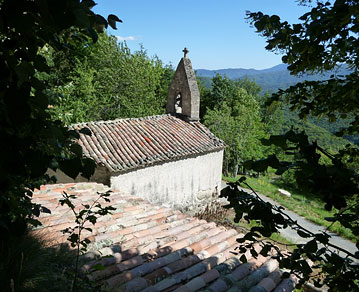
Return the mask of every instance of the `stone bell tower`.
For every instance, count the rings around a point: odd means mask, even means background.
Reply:
[[[187,55],[189,51],[188,51],[186,47],[183,51],[184,52],[184,56],[180,61],[177,67],[175,74],[168,91],[168,96],[166,108],[166,112],[170,114],[176,115],[182,118],[187,121],[199,121],[200,96],[195,74],[193,70],[191,62]]]

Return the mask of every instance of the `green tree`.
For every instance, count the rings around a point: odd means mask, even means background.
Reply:
[[[167,96],[167,86],[171,79],[172,67],[164,67],[161,61],[156,57],[150,58],[142,47],[139,51],[132,53],[125,43],[118,43],[117,39],[104,33],[99,38],[96,43],[88,42],[84,44],[79,44],[73,51],[59,52],[47,50],[44,54],[51,65],[51,73],[42,77],[48,82],[48,90],[56,102],[52,110],[54,116],[68,123],[82,122],[94,120],[106,120],[124,117],[134,117],[163,114]]]
[[[205,124],[216,136],[225,141],[227,146],[225,150],[223,166],[225,175],[231,175],[236,176],[238,172],[238,166],[244,161],[253,157],[262,155],[259,140],[264,137],[264,128],[259,115],[260,111],[259,104],[255,97],[247,92],[246,89],[240,87],[241,83],[229,80],[227,77],[222,78],[219,74],[213,80],[211,89],[207,94],[208,99],[204,99],[207,104],[207,110],[203,120]]]
[[[358,134],[359,126],[358,104],[357,99],[359,80],[358,70],[359,60],[358,56],[359,48],[359,1],[337,0],[328,2],[316,1],[309,12],[299,18],[301,22],[292,25],[275,15],[269,16],[260,12],[247,14],[248,18],[260,34],[267,38],[267,50],[283,52],[283,62],[288,64],[288,70],[294,75],[335,69],[344,63],[352,72],[345,76],[331,75],[328,80],[302,82],[274,94],[269,102],[282,101],[288,103],[291,109],[299,112],[300,119],[309,115],[316,116],[325,116],[332,122],[339,118],[352,117],[351,123],[337,134]],[[327,220],[331,222],[339,222],[344,226],[351,229],[354,235],[359,236],[359,205],[358,198],[359,190],[358,169],[350,163],[358,156],[359,150],[351,145],[336,153],[330,153],[308,137],[304,132],[298,133],[292,130],[282,135],[274,135],[262,141],[265,145],[276,145],[288,154],[288,161],[281,161],[274,155],[262,160],[247,163],[247,167],[259,171],[264,171],[269,167],[276,169],[278,175],[292,169],[297,184],[300,188],[324,199],[328,210],[335,208],[336,214]],[[242,240],[255,241],[258,232],[265,236],[291,225],[298,234],[309,241],[305,244],[299,244],[295,250],[288,255],[280,254],[281,266],[289,269],[300,277],[302,282],[308,279],[313,271],[307,262],[307,258],[316,263],[317,272],[314,278],[315,286],[328,285],[330,291],[358,291],[359,267],[356,262],[359,257],[359,252],[354,253],[330,243],[330,235],[326,232],[316,234],[299,225],[285,214],[281,209],[247,195],[239,196],[234,185],[228,193],[231,203],[236,208],[238,220],[245,212],[247,221],[254,220],[262,225],[256,226]],[[270,244],[264,243],[262,255],[268,251]],[[299,1],[309,5],[311,1]],[[338,249],[343,254],[337,254]],[[326,157],[325,162],[321,157]]]
[[[254,81],[250,80],[247,76],[245,77],[246,78],[234,80],[237,86],[245,89],[248,93],[249,94],[256,97],[259,97],[259,95],[262,89],[260,85],[259,85]]]

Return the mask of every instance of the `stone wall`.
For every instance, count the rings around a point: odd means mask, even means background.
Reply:
[[[155,203],[159,203],[184,211],[195,211],[200,206],[205,205],[212,196],[213,192],[220,192],[222,170],[223,150],[210,153],[192,158],[185,159],[148,167],[123,174],[111,177],[111,188],[135,195],[143,198]]]
[[[176,102],[176,97],[180,94],[182,98],[182,112],[180,116],[185,120],[194,121],[199,121],[200,95],[195,74],[193,70],[192,65],[190,59],[186,58],[182,58],[177,68],[173,79],[168,90],[168,96],[166,108],[166,112],[172,114],[176,114],[175,104]]]

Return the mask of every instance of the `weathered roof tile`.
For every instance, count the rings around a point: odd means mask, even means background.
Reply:
[[[185,291],[193,292],[201,290],[211,292],[238,291],[249,291],[253,292],[266,291],[293,291],[296,281],[294,277],[282,280],[277,261],[259,255],[255,260],[249,251],[245,252],[248,263],[241,263],[240,258],[241,254],[236,255],[232,253],[237,246],[236,239],[242,236],[233,229],[227,229],[214,223],[190,217],[177,211],[159,206],[152,205],[141,199],[113,191],[110,203],[103,203],[116,207],[112,214],[100,218],[97,224],[92,227],[92,231],[84,235],[93,241],[89,244],[89,252],[81,257],[89,260],[81,269],[88,274],[90,279],[112,291],[121,291],[132,292],[139,291],[154,292]],[[97,192],[108,191],[107,187],[94,183],[44,186],[33,194],[34,202],[40,202],[54,212],[50,215],[39,217],[44,225],[33,232],[43,232],[48,236],[55,236],[58,242],[66,242],[66,236],[62,234],[61,230],[73,224],[74,217],[66,207],[58,204],[62,191],[77,195],[74,204],[79,207],[84,202],[90,203],[99,197]],[[104,270],[92,270],[95,264],[103,264]]]
[[[84,154],[89,157],[93,158],[96,162],[105,166],[112,172],[119,172],[143,167],[157,163],[162,162],[170,161],[217,150],[224,148],[224,143],[213,135],[212,133],[199,122],[186,122],[174,116],[168,115],[162,115],[142,118],[120,119],[112,121],[104,121],[75,124],[70,127],[77,130],[85,127],[89,128],[93,135],[80,134],[79,144],[82,146]]]

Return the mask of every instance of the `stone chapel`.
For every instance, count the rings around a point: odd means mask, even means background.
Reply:
[[[180,61],[169,89],[165,115],[143,117],[139,118],[118,119],[110,121],[97,121],[71,125],[71,128],[77,130],[86,127],[92,132],[92,136],[80,134],[78,143],[82,146],[84,155],[95,160],[97,167],[95,173],[90,180],[108,185],[113,189],[141,197],[152,202],[161,203],[175,208],[184,209],[201,204],[212,195],[220,191],[224,142],[213,135],[199,120],[200,96],[194,71],[190,60],[187,56],[188,51],[185,47],[183,57]],[[55,172],[59,182],[69,182],[74,181],[62,173]],[[84,178],[79,177],[75,181],[88,181]]]

